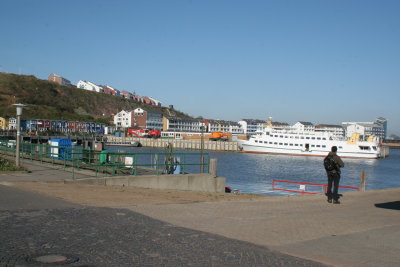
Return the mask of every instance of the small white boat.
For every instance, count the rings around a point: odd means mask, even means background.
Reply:
[[[115,146],[132,147],[141,147],[141,146],[140,142],[136,141],[133,141],[129,142],[109,142],[105,144],[108,146]]]

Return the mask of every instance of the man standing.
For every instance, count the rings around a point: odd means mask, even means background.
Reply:
[[[330,203],[332,203],[332,198],[334,204],[340,204],[338,190],[341,172],[340,169],[344,167],[344,164],[340,157],[336,154],[337,150],[337,146],[332,146],[331,151],[324,160],[324,165],[327,172],[328,180],[328,185],[326,194],[328,199],[326,200]],[[332,184],[333,186],[333,191],[332,188]]]

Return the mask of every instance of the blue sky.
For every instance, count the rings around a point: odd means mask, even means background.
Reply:
[[[303,1],[299,0],[253,1],[230,0],[166,1],[102,1],[98,0],[36,1],[2,0],[0,12],[1,33],[0,38],[0,72],[34,75],[45,80],[53,72],[76,83],[79,79],[110,85],[116,88],[159,99],[165,105],[173,104],[176,108],[193,116],[236,121],[245,118],[265,119],[271,115],[274,120],[292,123],[299,121],[309,121],[315,123],[340,123],[344,121],[371,121],[380,116],[388,119],[390,133],[400,134],[399,103],[400,95],[400,1],[377,1],[327,0]]]

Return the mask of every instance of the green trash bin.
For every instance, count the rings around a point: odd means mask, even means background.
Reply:
[[[108,151],[106,150],[102,150],[100,153],[100,164],[104,164],[108,162]]]

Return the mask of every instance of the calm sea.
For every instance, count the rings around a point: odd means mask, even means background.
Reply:
[[[237,153],[231,152],[209,152],[210,157],[218,159],[218,175],[227,178],[227,186],[238,190],[243,193],[268,194],[292,194],[288,192],[272,190],[272,182],[274,179],[322,184],[326,184],[326,173],[323,167],[323,158],[319,157],[308,157],[261,154]],[[345,166],[342,170],[342,173],[340,185],[354,187],[359,187],[360,183],[360,177],[363,170],[366,172],[366,190],[400,187],[400,149],[390,149],[390,157],[383,159],[343,159]],[[131,152],[162,152],[162,150],[143,148],[122,148],[108,147],[109,150],[123,150]],[[275,187],[286,189],[299,190],[299,184],[284,183],[278,182]],[[317,186],[307,185],[306,190],[312,192],[322,192],[322,186]],[[341,189],[341,192],[350,191],[346,189]],[[175,152],[192,152],[186,151],[178,150]],[[198,167],[192,172],[198,172]]]

